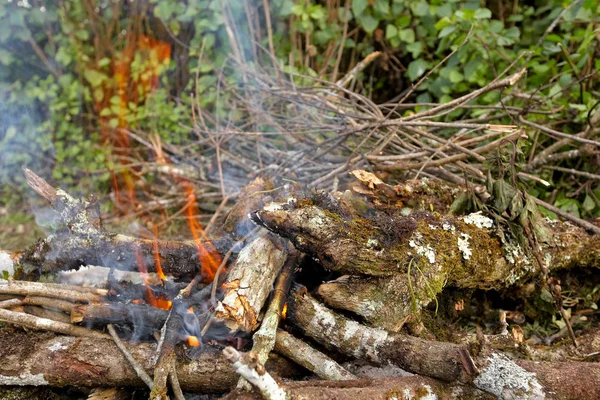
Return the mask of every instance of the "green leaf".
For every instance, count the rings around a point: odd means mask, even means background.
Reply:
[[[405,28],[409,26],[412,19],[413,18],[409,15],[403,15],[396,19],[395,24],[398,28]]]
[[[417,59],[422,52],[423,48],[423,43],[419,41],[408,44],[405,49],[412,54],[413,59]]]
[[[542,289],[540,292],[540,297],[544,302],[553,303],[554,301],[552,294],[546,289]]]
[[[443,38],[449,35],[454,32],[457,28],[457,27],[453,25],[448,25],[450,26],[447,26],[440,31],[438,35],[438,38]]]
[[[399,32],[399,36],[401,40],[407,43],[413,43],[415,40],[415,34],[413,29],[407,28],[409,29],[404,29]]]
[[[397,36],[398,34],[398,30],[395,25],[389,24],[386,27],[386,39],[388,39],[388,40]]]
[[[414,81],[420,77],[424,74],[428,66],[426,61],[422,59],[418,59],[413,61],[409,64],[407,71],[408,76],[411,81]]]
[[[464,80],[464,76],[456,69],[452,69],[449,75],[449,80],[453,83],[458,83],[463,81]]]
[[[84,72],[84,78],[90,83],[92,87],[96,87],[100,85],[107,77],[106,75],[96,70],[92,69],[89,69]]]
[[[98,61],[98,66],[101,68],[105,67],[109,65],[111,61],[111,59],[107,57],[104,57]]]
[[[77,30],[79,31],[75,32],[75,36],[79,39],[83,41],[87,41],[89,38],[89,34],[87,30],[81,29],[83,30]]]
[[[419,16],[421,17],[429,15],[429,4],[425,1],[419,1],[419,2],[411,4],[411,9],[413,13],[415,16]]]
[[[367,0],[352,0],[352,6],[351,6],[353,14],[354,14],[355,18],[357,18],[362,15],[362,14],[365,10],[366,9],[368,4]]]
[[[379,20],[368,14],[365,14],[360,17],[360,23],[365,31],[370,35],[374,32],[377,27],[379,23]]]
[[[474,16],[475,19],[490,19],[492,16],[492,14],[490,10],[486,8],[480,8],[475,11]]]
[[[582,208],[587,212],[591,212],[595,207],[595,203],[592,197],[588,195],[587,194],[584,201],[582,204]]]
[[[340,7],[339,9],[338,7],[338,17],[339,21],[343,23],[348,22],[352,19],[352,13],[344,7]]]
[[[390,13],[389,1],[387,0],[375,0],[374,5],[373,3],[373,8],[375,12],[384,17],[388,16]]]

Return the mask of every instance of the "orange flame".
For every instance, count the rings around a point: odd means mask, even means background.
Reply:
[[[193,336],[191,335],[187,337],[187,343],[189,346],[196,347],[200,346],[200,342],[197,337],[198,336]]]
[[[195,217],[198,213],[197,200],[190,182],[183,182],[187,195],[188,202],[186,206],[186,211],[188,218],[188,223],[197,249],[199,262],[200,262],[203,273],[211,282],[214,278],[217,270],[221,263],[221,258],[208,238],[200,224]],[[205,242],[201,241],[202,238]]]
[[[155,263],[156,272],[160,279],[163,281],[167,280],[167,278],[163,272],[161,264],[160,257],[158,242],[158,229],[156,225],[153,225],[155,235],[155,239],[153,242],[154,257]]]
[[[286,303],[284,303],[281,313],[281,317],[284,319],[286,319],[287,315],[287,311],[288,307],[287,301]]]
[[[143,261],[140,249],[136,247],[135,251],[138,264],[138,269],[144,281],[145,288],[146,290],[145,301],[153,307],[168,310],[173,306],[171,301],[165,298],[161,297],[156,297],[150,288],[150,285],[147,267]]]

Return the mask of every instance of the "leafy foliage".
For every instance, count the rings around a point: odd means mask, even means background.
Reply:
[[[368,93],[378,102],[394,99],[423,77],[428,76],[408,100],[416,103],[445,102],[483,86],[515,62],[530,72],[521,91],[536,94],[520,100],[523,107],[542,110],[538,122],[566,133],[576,133],[584,127],[597,104],[598,82],[596,72],[600,66],[597,35],[600,7],[594,0],[578,1],[565,12],[566,3],[560,0],[508,3],[500,1],[350,0],[343,2],[273,0],[266,11],[260,1],[247,10],[242,2],[152,0],[141,2],[85,0],[78,3],[62,0],[55,2],[4,2],[0,4],[0,54],[2,130],[0,146],[3,155],[0,184],[18,183],[21,167],[43,168],[63,185],[108,187],[117,154],[124,155],[124,145],[136,147],[125,138],[124,131],[140,131],[158,135],[169,143],[181,143],[193,137],[189,102],[208,110],[220,110],[215,85],[223,62],[234,53],[249,63],[268,64],[271,60],[262,49],[269,48],[265,14],[270,13],[276,61],[286,70],[335,81],[375,49],[384,52],[383,60],[360,75],[352,89]],[[537,184],[527,189],[531,194],[544,198],[560,208],[586,218],[600,215],[600,190],[562,171],[540,170],[541,177],[552,184],[553,191]],[[594,172],[597,166],[592,156],[565,161],[564,167]],[[526,132],[532,145],[523,149],[524,160],[547,144],[533,130]],[[499,105],[501,93],[489,92],[473,105]],[[484,108],[453,111],[447,118],[478,116],[486,112]],[[169,57],[160,54],[161,43],[168,47]],[[441,60],[455,50],[454,54],[442,65]],[[556,19],[556,27],[547,30]],[[225,21],[230,20],[230,32]]]

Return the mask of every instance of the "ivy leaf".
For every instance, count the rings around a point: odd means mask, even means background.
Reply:
[[[355,17],[357,18],[362,15],[363,11],[364,12],[367,7],[367,0],[352,0],[352,11]]]
[[[84,76],[87,81],[94,87],[101,85],[104,80],[108,77],[104,74],[92,69],[89,69],[84,72]]]
[[[420,77],[424,74],[427,68],[427,63],[425,60],[421,59],[417,59],[417,60],[412,61],[409,65],[407,70],[408,76],[411,81],[414,81]]]
[[[452,69],[449,75],[449,80],[453,83],[458,83],[463,81],[464,80],[464,76],[458,70],[454,69]]]
[[[486,8],[480,8],[475,11],[474,16],[475,19],[490,19],[492,16],[492,14],[490,10]]]
[[[375,0],[375,3],[373,4],[373,8],[375,12],[383,16],[389,15],[390,11],[389,2],[388,0]]]
[[[379,23],[379,20],[368,14],[363,14],[360,19],[360,23],[365,31],[370,35],[374,32],[377,27]]]
[[[386,39],[391,39],[397,36],[398,32],[398,30],[395,25],[389,24],[386,27]]]
[[[399,36],[402,41],[408,43],[413,43],[415,40],[415,33],[413,29],[407,28],[409,29],[403,29],[399,32]]]

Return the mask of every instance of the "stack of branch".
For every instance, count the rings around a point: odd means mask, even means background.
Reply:
[[[543,104],[536,95],[520,91],[518,83],[526,76],[527,70],[514,67],[521,61],[520,56],[493,81],[481,88],[443,104],[407,102],[440,64],[435,67],[396,102],[378,105],[365,96],[347,88],[363,69],[380,58],[382,54],[375,51],[337,82],[322,82],[300,75],[251,67],[229,60],[225,65],[216,86],[223,109],[235,110],[235,120],[227,113],[212,115],[196,104],[191,105],[192,129],[198,140],[183,147],[157,142],[142,132],[132,133],[133,137],[168,159],[186,162],[145,168],[146,173],[158,175],[153,185],[145,185],[144,190],[150,194],[162,185],[155,184],[163,180],[169,189],[174,176],[189,179],[202,193],[198,194],[213,204],[211,208],[221,210],[226,202],[237,195],[250,176],[281,176],[317,188],[336,189],[339,182],[346,182],[350,171],[357,169],[378,170],[402,178],[435,177],[457,184],[468,183],[476,188],[481,187],[494,164],[485,162],[502,150],[513,151],[518,140],[531,144],[529,154],[517,176],[537,185],[549,185],[540,175],[549,176],[552,172],[572,174],[581,186],[600,179],[596,173],[564,168],[564,163],[570,160],[592,160],[600,152],[600,109],[592,110],[579,132],[565,132],[538,124],[538,120],[557,113],[552,104]],[[176,204],[183,201],[180,192],[164,190],[146,204]],[[501,91],[501,98],[496,105],[480,106],[480,96]],[[563,217],[569,217],[564,212],[537,201]],[[480,111],[473,117],[473,109]]]
[[[234,389],[229,398],[261,397],[266,399],[293,398],[375,398],[436,396],[440,398],[529,398],[594,399],[600,397],[600,369],[597,363],[567,360],[549,363],[522,358],[528,347],[514,334],[481,335],[466,345],[439,341],[423,330],[419,312],[448,285],[470,288],[498,288],[538,279],[558,269],[600,267],[600,237],[568,223],[545,223],[552,234],[540,244],[546,265],[538,265],[536,259],[516,242],[500,238],[494,221],[479,213],[462,216],[430,211],[445,210],[466,189],[436,181],[410,181],[393,187],[365,171],[354,171],[357,183],[346,192],[314,192],[289,185],[276,201],[266,194],[264,179],[250,183],[222,226],[222,243],[229,243],[229,250],[214,246],[223,260],[211,282],[207,282],[205,266],[198,264],[198,252],[210,242],[148,242],[105,232],[87,200],[75,199],[28,171],[30,185],[53,205],[59,216],[56,231],[33,249],[13,258],[15,276],[53,273],[62,266],[85,265],[93,253],[101,250],[105,256],[92,259],[112,268],[135,270],[140,258],[155,272],[161,263],[174,278],[160,278],[163,293],[173,302],[168,311],[126,301],[127,285],[112,282],[106,290],[59,284],[8,280],[0,285],[0,320],[32,329],[53,331],[66,336],[52,336],[3,328],[0,337],[0,347],[5,361],[0,368],[0,385],[102,386],[149,386],[152,399],[183,398],[183,391],[220,392]],[[318,282],[313,294],[298,283],[289,291],[296,268],[306,256],[317,261],[320,267],[343,275],[332,282]],[[415,375],[378,379],[361,376],[334,360],[341,356],[377,365],[398,367]],[[323,381],[294,382],[280,380],[296,370],[280,356],[307,369]],[[156,333],[156,343],[124,344],[119,336],[128,330]],[[239,238],[231,227],[249,224],[248,217],[260,226]],[[242,352],[244,338],[252,335],[252,345]],[[107,254],[119,254],[116,264]],[[148,291],[149,282],[137,292]],[[282,323],[283,306],[288,318]],[[143,257],[125,257],[130,253]]]

